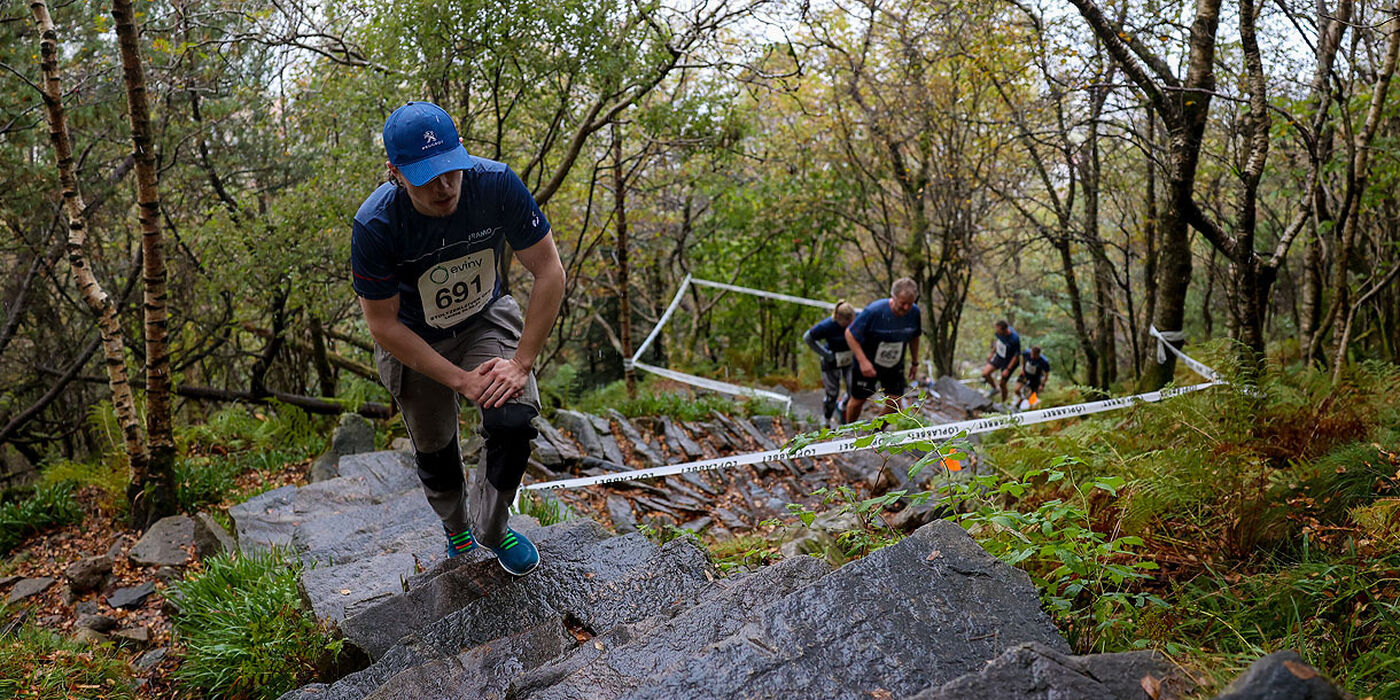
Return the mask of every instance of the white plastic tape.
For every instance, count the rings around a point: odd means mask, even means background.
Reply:
[[[772,400],[789,406],[792,400],[790,396],[764,390],[739,386],[675,371],[635,361],[633,365],[637,369],[655,374],[670,379],[717,392]]]
[[[727,469],[745,465],[768,463],[800,457],[819,457],[873,449],[910,440],[945,440],[961,434],[979,434],[1016,426],[1024,426],[1121,409],[1140,403],[1151,403],[1175,396],[1208,388],[1220,384],[1217,379],[1185,387],[1148,392],[1126,397],[971,420],[876,435],[873,442],[857,447],[862,438],[849,438],[811,444],[796,450],[785,449],[771,450],[610,474],[536,483],[523,486],[521,490],[554,490],[579,488],[593,485],[663,477],[685,473]]]
[[[684,293],[691,282],[692,277],[688,274],[681,282],[673,299],[650,333],[634,353],[630,361],[635,364],[661,331],[679,305]]]
[[[690,281],[696,285],[722,289],[770,299],[811,306],[830,312],[834,309],[835,303],[811,299],[724,283],[695,278]],[[864,307],[853,307],[858,313]]]
[[[1149,333],[1158,340],[1158,363],[1163,365],[1166,361],[1166,350],[1170,350],[1174,354],[1193,371],[1206,378],[1212,380],[1218,379],[1218,374],[1211,368],[1190,357],[1172,344],[1184,340],[1186,334],[1182,331],[1170,332],[1160,331],[1153,326],[1149,326]]]

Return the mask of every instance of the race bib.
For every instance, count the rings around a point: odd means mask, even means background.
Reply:
[[[418,282],[418,289],[422,302],[426,323],[432,327],[444,329],[453,327],[481,310],[491,299],[496,283],[496,270],[494,250],[487,249],[452,260],[437,264],[422,275]]]
[[[1007,346],[1002,340],[998,339],[995,342],[995,354],[999,357],[1006,357],[1007,353]]]
[[[837,367],[846,367],[852,364],[854,354],[853,351],[840,351],[834,353],[835,359],[835,363]]]
[[[881,342],[875,351],[874,363],[879,366],[888,368],[897,366],[902,359],[904,342]]]
[[[1026,363],[1025,372],[1029,375],[1038,375],[1040,371],[1039,365],[1032,363]]]

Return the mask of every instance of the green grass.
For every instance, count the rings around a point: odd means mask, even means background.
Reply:
[[[119,700],[133,697],[130,667],[109,646],[92,647],[65,639],[44,629],[25,624],[13,635],[0,639],[0,698],[18,697],[56,700],[98,698]],[[13,615],[0,603],[0,626],[7,624]]]
[[[275,698],[305,682],[315,679],[318,670],[339,653],[341,643],[301,608],[296,584],[301,565],[275,552],[223,555],[207,561],[205,571],[174,586],[181,610],[175,619],[176,629],[186,646],[185,659],[175,674],[183,689],[197,696],[215,698]]]
[[[638,387],[636,398],[627,398],[625,382],[617,381],[581,396],[568,407],[584,412],[599,414],[611,408],[628,417],[667,416],[677,420],[694,421],[709,419],[713,412],[745,416],[762,415],[779,415],[783,411],[779,405],[766,401],[686,391],[659,391],[646,382]]]
[[[535,518],[542,526],[546,526],[563,522],[571,518],[574,514],[567,504],[550,494],[538,491],[524,491],[520,497],[520,507],[518,513]]]
[[[82,522],[82,509],[74,495],[72,487],[67,484],[44,484],[35,488],[32,494],[25,498],[0,505],[0,554],[7,553],[22,543],[25,538],[50,528]]]

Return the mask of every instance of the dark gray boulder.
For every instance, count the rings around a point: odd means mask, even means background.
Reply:
[[[585,630],[600,631],[646,619],[694,599],[715,577],[706,555],[683,537],[660,548],[636,534],[605,539],[584,547],[563,547],[545,557],[548,540],[541,545],[543,563],[529,576],[494,581],[483,587],[487,593],[414,633],[406,635],[367,668],[345,677],[328,688],[307,689],[283,697],[348,699],[362,698],[405,670],[448,657],[557,619],[567,619]],[[480,565],[467,564],[473,575],[484,575]],[[583,527],[599,528],[596,523],[587,522]]]
[[[7,598],[7,603],[15,603],[26,599],[45,591],[54,583],[54,579],[49,577],[24,578],[15,583]]]
[[[690,656],[737,631],[754,614],[768,604],[827,574],[831,569],[818,560],[804,557],[786,560],[749,575],[720,581],[698,602],[674,617],[662,620],[654,618],[615,628],[553,662],[521,677],[512,685],[510,697],[533,700],[568,700],[585,697],[595,700],[620,697],[624,693],[639,687],[649,678],[685,663]]]
[[[128,559],[132,564],[140,566],[183,566],[187,561],[189,549],[194,543],[194,522],[190,517],[183,515],[175,515],[160,519],[141,537],[128,553]]]
[[[1013,645],[1035,641],[1064,654],[1070,650],[1039,605],[1039,598],[1027,575],[990,556],[958,525],[940,520],[922,528],[904,540],[851,564],[769,605],[739,631],[625,697],[638,699],[765,697],[866,697],[879,691],[903,698],[975,670]]]
[[[237,550],[237,543],[224,527],[216,521],[207,513],[202,512],[194,516],[194,541],[196,556],[202,559]]]
[[[1283,650],[1266,656],[1256,661],[1242,674],[1232,682],[1223,694],[1217,696],[1216,700],[1351,700],[1352,696],[1337,688],[1314,667],[1310,665],[1295,651]]]
[[[96,614],[79,614],[74,626],[87,628],[99,632],[108,632],[116,628],[118,624],[117,620],[108,616]]]
[[[137,608],[156,590],[155,582],[147,582],[137,586],[118,588],[106,599],[109,606],[113,608]]]
[[[934,391],[938,393],[944,403],[970,414],[975,411],[984,411],[993,408],[993,402],[983,393],[950,376],[942,376],[933,385]]]
[[[85,558],[71,564],[64,569],[64,575],[69,581],[74,593],[82,593],[98,589],[103,586],[112,570],[113,564],[113,558],[104,554]]]
[[[566,438],[547,421],[543,417],[537,416],[532,421],[532,425],[540,432],[533,442],[536,458],[547,467],[553,469],[575,463],[584,456],[573,442]],[[551,459],[545,459],[541,455],[547,451]]]
[[[371,452],[375,450],[375,431],[373,423],[366,418],[357,414],[348,412],[342,414],[327,450],[314,461],[310,469],[309,480],[313,483],[330,479],[340,476],[339,465],[340,458],[350,455]]]
[[[911,700],[1058,700],[1062,698],[1093,698],[1097,700],[1167,700],[1180,697],[1186,676],[1158,653],[1146,651],[1129,653],[1070,656],[1033,641],[1010,649],[981,669],[915,695]],[[1155,695],[1149,695],[1145,689],[1145,685],[1159,690]]]
[[[299,487],[289,485],[265,492],[229,509],[229,513],[235,524],[235,535],[240,548],[251,551],[265,550],[275,546],[285,546],[289,544],[298,519],[292,508]]]
[[[444,616],[490,594],[495,587],[509,586],[514,582],[490,553],[480,549],[472,554],[445,561],[422,575],[405,577],[403,581],[385,581],[392,593],[350,612],[339,626],[345,638],[372,658],[378,658],[404,636],[427,627]],[[584,548],[606,537],[607,533],[592,521],[576,520],[545,528],[528,524],[524,518],[515,518],[512,527],[532,538],[540,551],[542,566],[559,557],[563,551]]]
[[[663,465],[667,463],[665,456],[645,438],[637,428],[623,415],[614,409],[608,409],[608,416],[617,426],[622,435],[630,444],[634,453],[642,460],[644,468]]]
[[[445,698],[499,698],[512,680],[521,673],[532,669],[562,654],[576,643],[560,618],[554,618],[517,634],[469,649],[458,655],[441,658],[403,671],[392,677],[377,690],[366,696],[366,700],[439,700]]]
[[[615,494],[609,494],[606,499],[607,509],[615,531],[619,534],[625,534],[638,531],[638,524],[630,504],[625,497]]]
[[[672,451],[678,453],[687,460],[697,460],[702,458],[704,454],[700,446],[679,426],[668,417],[662,415],[659,419],[665,441]]]

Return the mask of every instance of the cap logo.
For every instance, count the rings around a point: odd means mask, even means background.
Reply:
[[[423,133],[423,136],[425,143],[421,150],[425,150],[437,146],[440,142],[434,131],[428,130]]]

